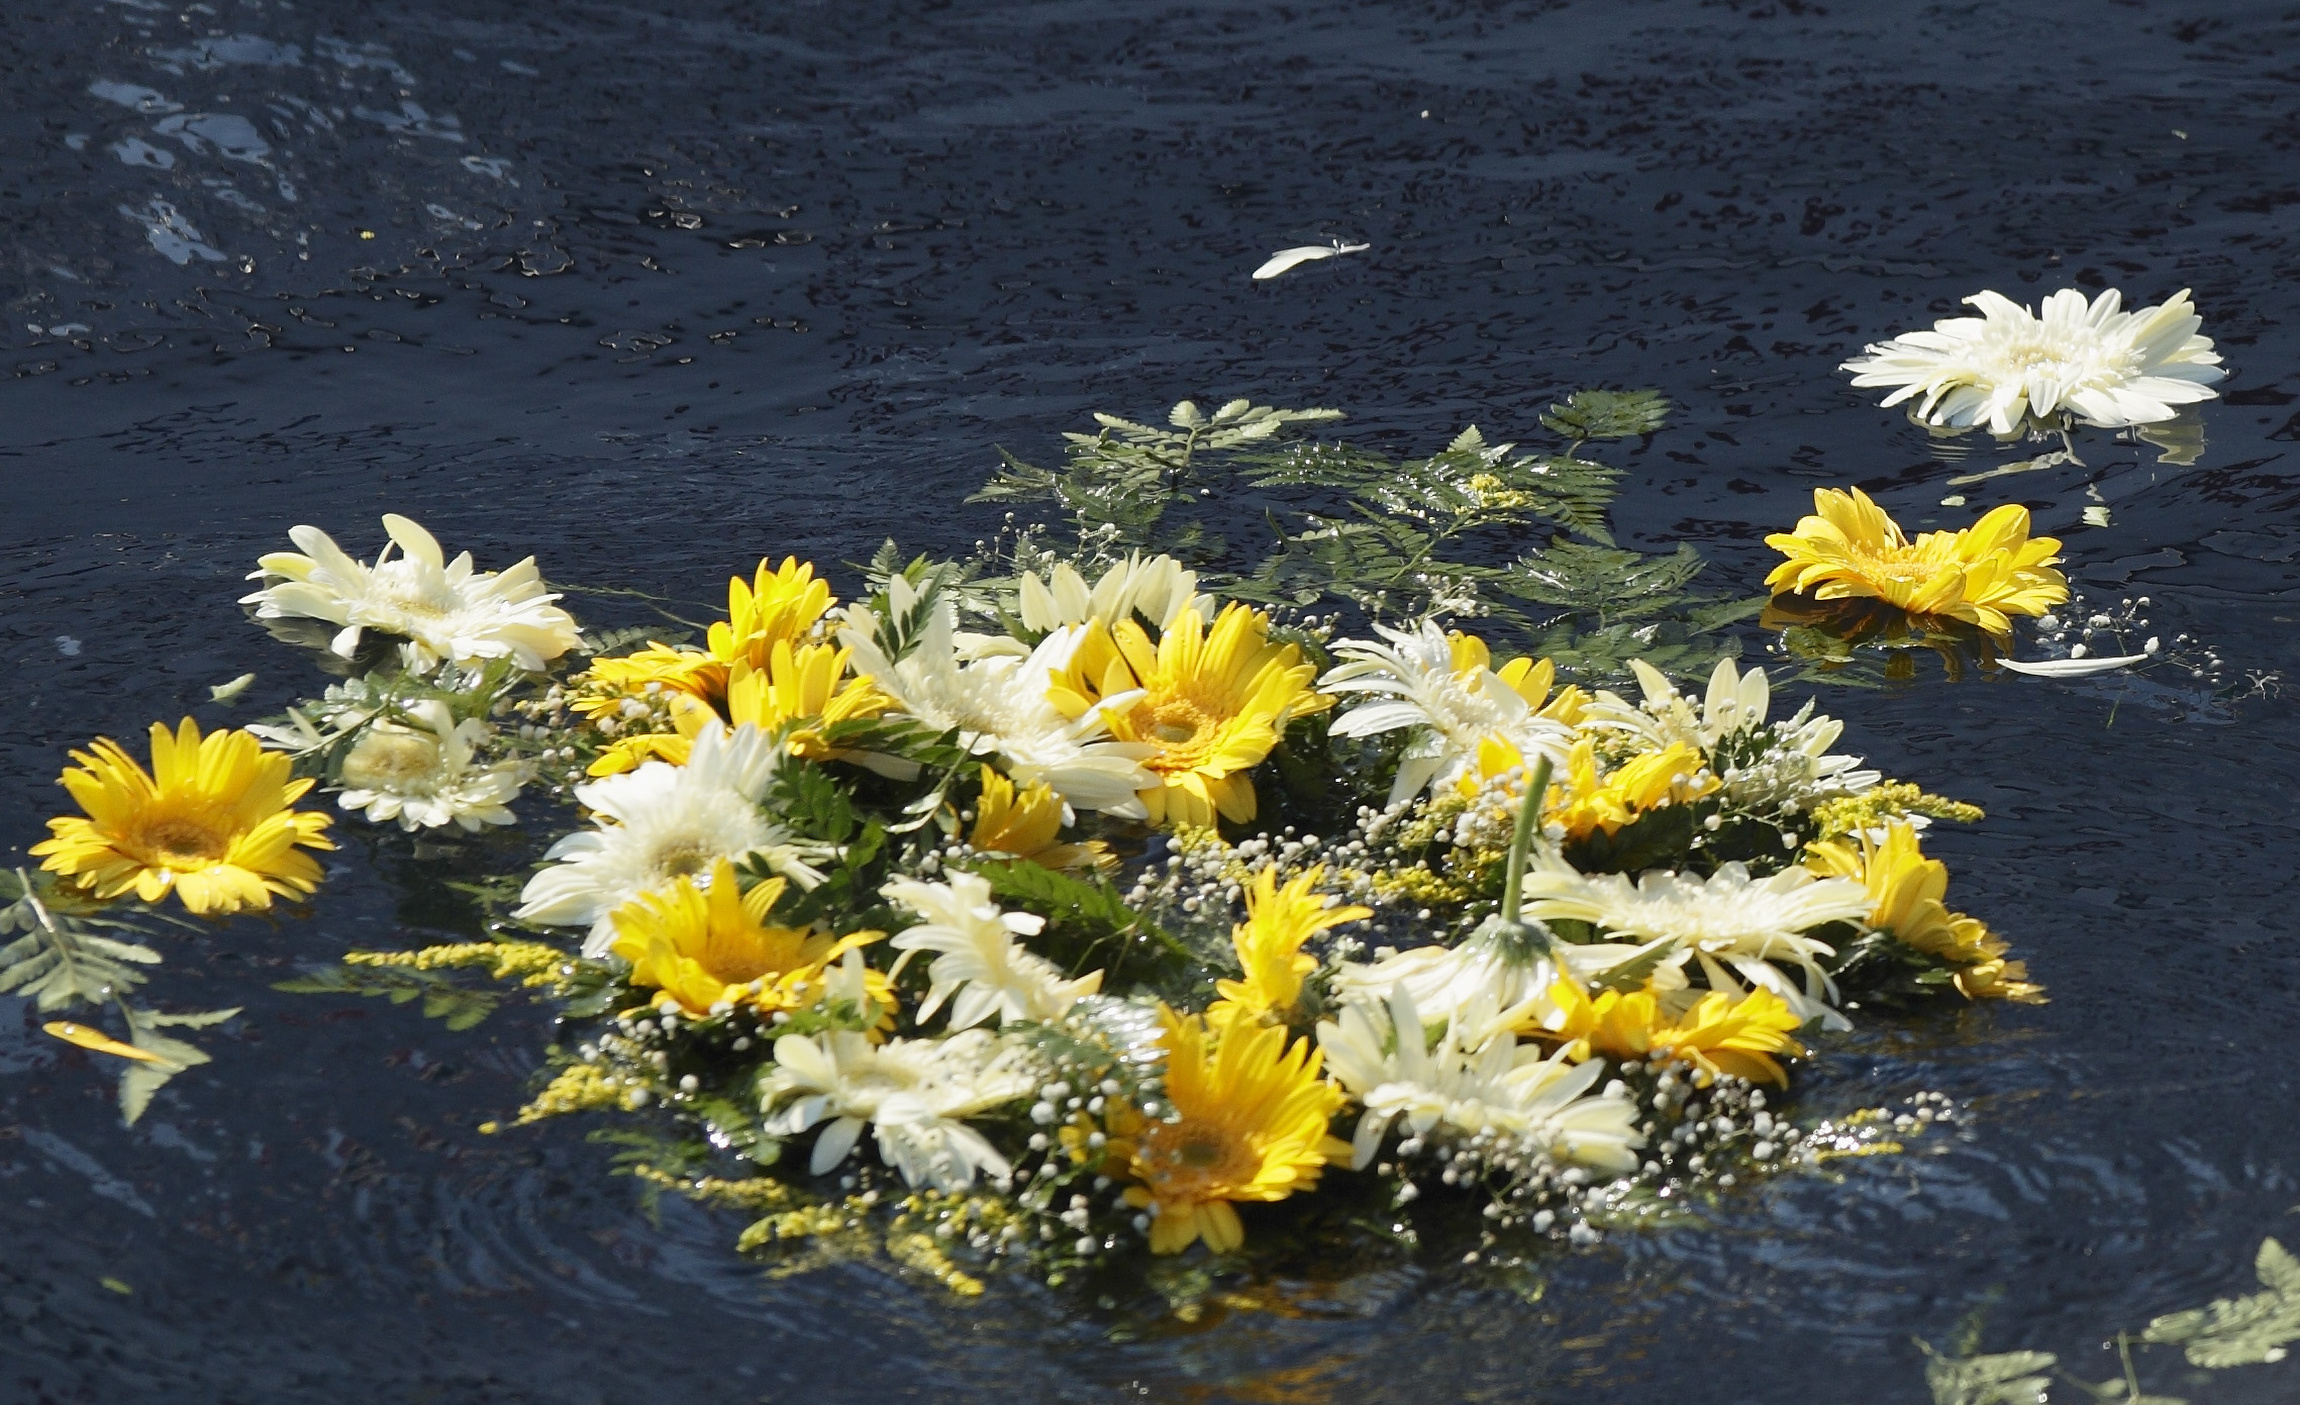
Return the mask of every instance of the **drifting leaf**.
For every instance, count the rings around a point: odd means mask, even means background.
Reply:
[[[1252,273],[1254,280],[1268,280],[1279,276],[1302,264],[1332,258],[1340,255],[1364,251],[1370,248],[1369,244],[1337,244],[1321,246],[1301,246],[1278,251]]]
[[[1944,1357],[1920,1339],[1917,1343],[1927,1356],[1926,1378],[1936,1405],[2044,1405],[2051,1378],[2037,1373],[2051,1370],[2058,1362],[2052,1353],[2025,1351],[1957,1358]]]
[[[1554,405],[1541,422],[1552,431],[1574,441],[1637,437],[1657,431],[1665,421],[1673,406],[1657,391],[1648,389],[1631,391],[1577,390],[1563,403]]]
[[[2287,1343],[2300,1338],[2300,1263],[2274,1238],[2265,1239],[2256,1257],[2256,1274],[2266,1291],[2246,1297],[2216,1300],[2203,1308],[2166,1315],[2153,1320],[2141,1336],[2146,1342],[2183,1344],[2190,1363],[2210,1369],[2283,1360]]]

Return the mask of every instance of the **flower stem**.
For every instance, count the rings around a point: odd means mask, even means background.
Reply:
[[[1516,823],[1506,868],[1504,892],[1500,912],[1503,921],[1513,925],[1521,923],[1523,876],[1532,839],[1538,828],[1539,816],[1551,775],[1552,763],[1548,756],[1542,755],[1535,763]]]

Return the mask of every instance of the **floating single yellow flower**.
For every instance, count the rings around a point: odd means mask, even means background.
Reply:
[[[1907,823],[1887,824],[1882,844],[1862,834],[1808,844],[1804,863],[1825,875],[1852,878],[1865,884],[1872,904],[1868,924],[1915,949],[1962,968],[1954,978],[1968,998],[2001,998],[2026,1003],[2044,1003],[2043,986],[2027,982],[2025,962],[2002,960],[2008,946],[1978,919],[1946,909],[1944,900],[1948,879],[1946,864],[1922,855],[1916,830]]]
[[[1247,920],[1233,926],[1232,944],[1245,978],[1217,982],[1220,999],[1208,1018],[1241,1018],[1251,1024],[1273,1014],[1282,1020],[1297,1004],[1304,978],[1318,967],[1315,959],[1300,952],[1306,941],[1321,930],[1372,916],[1370,908],[1354,905],[1329,905],[1328,896],[1316,890],[1326,871],[1320,864],[1279,888],[1274,867],[1260,870],[1246,890]]]
[[[1921,533],[1913,542],[1862,490],[1816,489],[1815,514],[1802,518],[1795,532],[1768,536],[1767,543],[1788,557],[1765,580],[1770,589],[1805,593],[1817,599],[1877,598],[1911,615],[1957,619],[2000,635],[2010,631],[2010,614],[2036,616],[2069,598],[2065,577],[2051,567],[2061,544],[2056,538],[2029,538],[2030,519],[2026,507],[2010,503],[1991,510],[1969,529]]]
[[[719,1007],[749,1005],[762,1011],[795,1010],[813,1005],[826,988],[826,968],[849,950],[880,940],[883,933],[868,931],[837,937],[767,923],[767,916],[785,891],[785,880],[774,876],[743,893],[731,862],[722,857],[713,864],[706,889],[683,876],[663,890],[643,894],[615,910],[613,952],[631,963],[630,984],[659,990],[654,1003],[704,1017]],[[873,970],[865,977],[871,999],[888,1013],[897,1007],[884,974]]]
[[[1202,1238],[1215,1253],[1228,1252],[1241,1246],[1245,1234],[1232,1202],[1275,1201],[1313,1187],[1328,1161],[1348,1162],[1350,1146],[1328,1134],[1328,1122],[1345,1100],[1341,1090],[1320,1079],[1321,1057],[1307,1038],[1288,1044],[1285,1029],[1232,1023],[1222,1027],[1210,1051],[1208,1026],[1201,1019],[1165,1009],[1166,1093],[1176,1118],[1143,1124],[1135,1141],[1127,1203],[1154,1211],[1149,1240],[1154,1254],[1177,1253]]]
[[[1562,775],[1544,801],[1544,824],[1563,826],[1567,839],[1578,839],[1599,831],[1611,835],[1646,812],[1670,804],[1687,803],[1717,790],[1720,784],[1697,748],[1682,742],[1634,757],[1609,773],[1599,773],[1593,739],[1583,737],[1572,746]],[[1464,774],[1456,789],[1467,799],[1492,780],[1526,764],[1518,746],[1498,735],[1480,743],[1475,773]]]
[[[1787,1085],[1787,1073],[1773,1056],[1801,1057],[1806,1051],[1794,1036],[1803,1022],[1773,992],[1759,988],[1737,997],[1718,990],[1706,993],[1678,1019],[1668,1018],[1653,991],[1601,991],[1594,999],[1573,979],[1559,978],[1549,994],[1558,1012],[1551,1027],[1536,1032],[1569,1042],[1568,1057],[1583,1059],[1594,1053],[1621,1060],[1667,1058],[1694,1064],[1704,1082],[1721,1075]]]
[[[1052,869],[1106,868],[1117,862],[1100,840],[1071,844],[1057,842],[1067,809],[1058,794],[1045,782],[1034,782],[1018,791],[1011,780],[987,764],[980,767],[981,793],[976,806],[976,818],[966,842],[976,850],[1010,855]]]
[[[1106,714],[1112,739],[1157,747],[1142,763],[1160,783],[1138,793],[1152,824],[1213,828],[1217,814],[1236,823],[1253,819],[1258,810],[1249,770],[1267,757],[1292,719],[1331,707],[1332,699],[1312,689],[1316,666],[1303,661],[1298,646],[1271,643],[1265,615],[1232,603],[1208,626],[1196,607],[1182,609],[1154,645],[1137,621],[1129,619],[1112,628],[1097,620],[1087,628],[1066,669],[1055,675],[1048,697],[1068,717],[1077,718],[1107,698],[1141,689],[1143,696],[1122,710]]]
[[[188,716],[174,733],[158,722],[150,727],[151,773],[110,738],[98,738],[59,778],[86,815],[50,819],[51,838],[30,848],[47,870],[66,875],[102,899],[130,893],[150,904],[173,892],[189,911],[205,915],[269,909],[274,895],[292,899],[310,895],[323,877],[318,862],[298,848],[328,850],[328,815],[289,809],[314,784],[310,779],[292,779],[289,757],[263,751],[256,736],[244,731],[221,731],[204,736]]]

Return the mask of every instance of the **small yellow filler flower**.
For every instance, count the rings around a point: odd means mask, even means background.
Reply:
[[[668,888],[640,895],[614,912],[617,935],[611,950],[631,963],[631,984],[658,988],[657,1007],[678,1007],[695,1016],[710,1016],[719,1007],[751,1005],[762,1011],[793,1010],[813,1006],[827,987],[826,968],[848,951],[881,939],[882,933],[865,931],[837,937],[767,923],[767,917],[785,890],[785,879],[773,876],[743,893],[730,860],[721,857],[712,867],[707,888],[698,888],[690,878],[678,877]],[[865,976],[873,1002],[890,1011],[896,1006],[883,974],[872,969]]]
[[[46,869],[67,876],[102,899],[132,893],[145,903],[158,902],[172,891],[192,913],[221,915],[269,908],[274,895],[294,900],[311,894],[322,879],[320,866],[304,849],[333,849],[325,834],[330,816],[290,809],[314,784],[311,779],[291,779],[292,761],[284,754],[264,752],[254,734],[233,730],[203,735],[188,716],[173,733],[161,722],[150,727],[152,767],[150,774],[114,740],[100,737],[58,778],[86,815],[50,819],[51,838],[30,848]]]
[[[1328,896],[1316,890],[1326,871],[1320,864],[1279,888],[1274,868],[1264,867],[1246,890],[1247,921],[1234,925],[1232,943],[1245,979],[1218,981],[1219,1000],[1208,1017],[1219,1022],[1235,1017],[1253,1023],[1274,1015],[1282,1022],[1297,1004],[1304,978],[1317,968],[1317,961],[1300,950],[1314,934],[1334,926],[1372,916],[1370,908],[1329,903]]]
[[[1217,814],[1236,823],[1254,819],[1258,804],[1248,772],[1267,757],[1292,719],[1330,708],[1333,699],[1312,689],[1316,666],[1303,661],[1298,646],[1270,642],[1266,616],[1240,604],[1225,606],[1210,627],[1195,607],[1182,609],[1155,644],[1137,621],[1129,619],[1111,629],[1097,620],[1081,639],[1068,668],[1055,676],[1048,698],[1060,712],[1075,719],[1106,698],[1140,689],[1144,696],[1108,719],[1111,738],[1156,747],[1142,762],[1160,783],[1138,793],[1153,825],[1215,827]]]
[[[1307,1038],[1288,1044],[1285,1029],[1229,1023],[1216,1030],[1212,1049],[1205,1021],[1165,1009],[1166,1093],[1176,1117],[1144,1124],[1136,1139],[1130,1174],[1139,1182],[1125,1193],[1128,1203],[1154,1211],[1149,1240],[1154,1254],[1178,1253],[1201,1238],[1214,1253],[1236,1250],[1245,1236],[1233,1201],[1275,1201],[1314,1187],[1328,1161],[1347,1163],[1351,1147],[1328,1133],[1329,1121],[1345,1100],[1341,1090],[1319,1078],[1322,1058]]]
[[[2036,616],[2069,599],[2065,577],[2052,567],[2061,543],[2053,537],[2030,538],[2028,509],[2012,503],[1993,509],[1968,529],[1922,533],[1913,541],[1859,488],[1815,490],[1815,514],[1802,518],[1795,532],[1771,535],[1765,540],[1787,558],[1768,575],[1766,585],[1778,592],[1799,592],[1820,600],[1875,598],[1915,616],[1961,620],[1995,634],[2010,633],[2010,615]]]

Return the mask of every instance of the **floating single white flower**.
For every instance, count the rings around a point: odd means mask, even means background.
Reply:
[[[576,801],[596,815],[597,827],[562,837],[545,855],[555,862],[530,878],[515,918],[552,925],[591,927],[582,954],[595,959],[606,954],[615,939],[612,912],[625,902],[683,876],[703,883],[716,859],[740,860],[755,853],[803,887],[821,880],[787,830],[765,816],[758,803],[773,775],[779,751],[772,738],[747,725],[730,733],[714,718],[696,735],[687,765],[674,767],[658,760],[575,788]]]
[[[1519,1046],[1513,1034],[1494,1027],[1490,996],[1466,1010],[1431,1043],[1412,995],[1400,984],[1380,1006],[1358,1001],[1345,1005],[1337,1021],[1319,1023],[1316,1033],[1328,1070],[1365,1108],[1353,1138],[1352,1167],[1360,1169],[1372,1160],[1392,1124],[1401,1119],[1416,1138],[1443,1127],[1465,1136],[1491,1132],[1531,1140],[1557,1159],[1617,1172],[1634,1171],[1644,1138],[1636,1129],[1639,1109],[1624,1096],[1587,1095],[1605,1069],[1601,1059],[1575,1065],[1563,1061],[1564,1050],[1545,1058],[1538,1046]]]
[[[1148,813],[1136,793],[1158,783],[1140,763],[1157,750],[1149,744],[1108,741],[1105,712],[1122,712],[1141,696],[1138,691],[1115,695],[1074,720],[1063,717],[1047,697],[1053,674],[1067,663],[1082,631],[1075,628],[1057,629],[1026,657],[1001,656],[963,660],[956,638],[954,610],[945,601],[933,607],[912,648],[898,661],[889,659],[878,643],[879,621],[869,607],[850,606],[838,638],[854,651],[855,669],[896,700],[904,712],[933,728],[958,731],[961,743],[976,755],[1000,755],[1011,778],[1023,786],[1043,780],[1071,807],[1143,819]],[[889,583],[889,610],[900,619],[917,609],[917,592],[898,576]]]
[[[1544,751],[1561,766],[1572,743],[1571,728],[1537,714],[1529,700],[1486,664],[1482,646],[1467,654],[1437,623],[1425,621],[1412,632],[1375,625],[1387,645],[1347,639],[1334,644],[1333,654],[1343,661],[1319,680],[1319,687],[1328,693],[1369,695],[1369,699],[1341,714],[1330,727],[1334,736],[1369,736],[1404,728],[1419,729],[1402,753],[1388,803],[1395,806],[1424,789],[1450,783],[1472,763],[1483,740],[1499,736],[1513,743],[1521,754]]]
[[[1039,634],[1099,619],[1113,627],[1138,615],[1163,632],[1184,610],[1195,607],[1207,619],[1217,612],[1213,598],[1196,593],[1197,575],[1171,556],[1130,554],[1125,560],[1112,566],[1090,587],[1077,569],[1066,563],[1055,565],[1046,579],[1025,572],[1019,580],[1019,610],[1024,627]]]
[[[1006,1158],[964,1119],[1027,1096],[1036,1085],[1019,1054],[981,1029],[940,1039],[891,1041],[875,1046],[861,1032],[833,1031],[810,1037],[785,1035],[774,1042],[775,1067],[760,1084],[768,1131],[793,1136],[825,1122],[811,1155],[810,1174],[823,1175],[847,1158],[866,1126],[874,1127],[879,1156],[911,1185],[955,1192],[969,1187],[979,1172],[1002,1178],[1012,1170]]]
[[[499,573],[475,571],[468,551],[449,562],[433,536],[407,517],[387,513],[382,520],[390,539],[372,567],[347,555],[325,532],[310,526],[295,526],[288,534],[303,553],[267,553],[249,578],[272,582],[240,602],[255,605],[258,618],[312,618],[340,626],[329,647],[337,655],[352,657],[366,628],[406,638],[410,666],[427,672],[443,659],[461,663],[507,657],[536,672],[580,643],[576,623],[544,589],[532,556]],[[393,544],[405,554],[394,559]]]
[[[492,734],[488,725],[478,717],[456,722],[444,700],[426,699],[404,709],[417,727],[379,721],[366,728],[345,755],[340,774],[345,787],[337,799],[342,809],[364,811],[371,822],[397,821],[405,831],[456,825],[467,831],[517,822],[509,806],[531,774],[528,763],[516,759],[483,766],[473,765],[474,754]]]
[[[1699,961],[1714,986],[1728,985],[1722,966],[1783,996],[1802,1015],[1842,1024],[1823,998],[1835,992],[1819,961],[1835,948],[1802,934],[1831,923],[1862,924],[1870,911],[1866,887],[1848,878],[1824,878],[1797,864],[1762,879],[1752,878],[1744,864],[1731,861],[1706,878],[1661,871],[1646,872],[1634,884],[1623,874],[1582,875],[1553,855],[1541,854],[1526,874],[1524,913],[1529,919],[1581,921],[1618,936],[1651,941],[1665,938]],[[1802,971],[1807,989],[1799,994],[1774,963],[1785,963]]]
[[[906,953],[923,950],[938,953],[929,967],[930,990],[915,1015],[921,1025],[950,999],[949,1028],[960,1031],[990,1020],[1054,1020],[1065,1014],[1078,999],[1099,992],[1103,972],[1067,981],[1051,962],[1023,948],[1014,938],[1040,933],[1046,920],[1037,914],[1001,911],[987,880],[975,873],[954,872],[946,884],[899,878],[882,886],[883,895],[920,913],[927,920],[894,935],[890,946]]]
[[[1366,243],[1346,244],[1337,241],[1329,245],[1299,246],[1278,251],[1255,270],[1251,277],[1256,280],[1268,280],[1279,276],[1302,264],[1367,250],[1372,246]]]
[[[1933,425],[1961,428],[1984,424],[1998,436],[2012,436],[2029,417],[2040,421],[2064,412],[2089,425],[2110,428],[2156,423],[2176,417],[2176,407],[2215,397],[2208,385],[2224,377],[2211,340],[2195,334],[2201,324],[2185,289],[2159,306],[2123,313],[2119,290],[2106,290],[2088,304],[2081,292],[2065,288],[2044,299],[2041,317],[1991,291],[1966,298],[1983,316],[1939,320],[1930,331],[1910,332],[1866,348],[1867,356],[1844,363],[1856,387],[1898,387],[1882,403],[1888,407],[1922,395],[1916,414]]]

